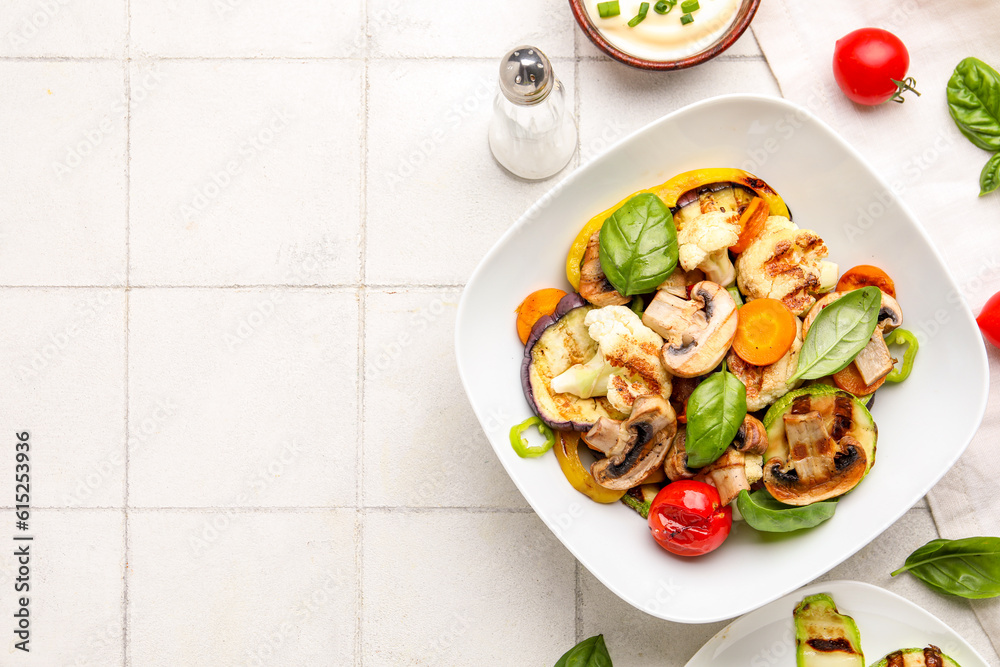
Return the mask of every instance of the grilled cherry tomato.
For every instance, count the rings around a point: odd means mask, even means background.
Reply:
[[[1000,347],[1000,293],[997,293],[988,300],[977,319],[977,322],[985,338],[995,346]]]
[[[833,64],[834,76],[840,88],[849,99],[861,105],[878,105],[890,100],[903,103],[902,93],[908,90],[918,94],[913,77],[906,78],[909,62],[909,54],[903,42],[895,35],[885,30],[876,28],[862,28],[849,33],[836,42]]]
[[[884,293],[894,298],[896,297],[894,282],[888,274],[878,267],[870,265],[858,265],[845,272],[841,277],[836,287],[836,291],[850,291],[868,286],[878,287]]]
[[[680,480],[669,484],[658,493],[651,504],[648,517],[648,523],[653,536],[661,547],[672,553],[682,556],[696,556],[710,552],[719,547],[729,535],[732,524],[732,509],[728,506],[722,507],[717,489],[706,483],[692,480]]]

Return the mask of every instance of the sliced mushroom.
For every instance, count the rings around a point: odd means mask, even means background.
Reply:
[[[881,296],[880,312],[877,321],[886,333],[902,325],[903,315],[898,302],[891,296],[883,292]],[[803,321],[803,338],[807,334],[810,327],[821,310],[849,292],[830,292],[817,301],[808,312]]]
[[[661,356],[666,367],[674,374],[681,377],[695,377],[707,373],[718,365],[728,350],[735,336],[737,324],[737,309],[733,299],[726,289],[711,281],[702,281],[691,287],[691,299],[682,299],[664,290],[659,291],[644,312],[642,322],[665,339],[665,343],[661,351]]]
[[[588,301],[596,306],[601,307],[612,305],[623,305],[629,303],[631,299],[619,293],[607,278],[601,266],[599,252],[599,231],[596,231],[590,238],[584,255],[580,278],[579,293]]]
[[[730,445],[718,459],[708,466],[701,469],[695,479],[709,484],[715,487],[719,493],[721,505],[727,505],[738,496],[741,490],[750,490],[750,484],[746,475],[745,454]]]
[[[758,455],[763,455],[768,446],[768,439],[766,429],[761,421],[751,415],[748,414],[741,425],[734,440],[733,445],[737,450],[745,454]]]
[[[764,482],[769,493],[777,500],[789,505],[802,506],[842,495],[856,486],[866,474],[867,458],[864,448],[853,436],[845,435],[838,440],[832,438],[820,413],[814,410],[797,414],[793,411],[782,416],[789,447],[789,459],[784,465],[779,458],[769,459],[764,470]]]
[[[882,325],[876,327],[869,342],[856,356],[853,362],[865,384],[871,386],[891,372],[896,360],[892,358],[884,339]]]
[[[618,441],[605,458],[594,463],[590,470],[598,483],[607,488],[619,490],[630,488],[642,482],[653,469],[661,465],[676,432],[676,416],[668,401],[660,396],[652,394],[636,398],[630,417],[620,426]]]
[[[883,292],[882,294],[880,312],[878,318],[879,327],[885,332],[889,332],[897,328],[902,325],[903,315],[900,307],[895,298]]]
[[[682,299],[686,299],[688,295],[688,288],[697,283],[705,280],[705,275],[703,271],[699,269],[694,269],[690,271],[684,271],[682,267],[678,266],[665,281],[656,288],[659,290],[664,290]]]
[[[686,440],[686,430],[684,426],[679,426],[676,434],[664,460],[663,468],[667,478],[671,481],[677,481],[683,479],[692,479],[696,476],[697,471],[687,467],[687,458],[685,446]]]
[[[622,422],[605,417],[600,417],[591,429],[581,437],[584,441],[591,449],[601,452],[607,456],[614,448],[617,443]]]

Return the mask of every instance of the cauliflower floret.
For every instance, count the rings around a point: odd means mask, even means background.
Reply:
[[[584,322],[590,335],[599,345],[598,353],[586,363],[575,365],[551,381],[553,392],[568,392],[583,398],[606,395],[612,407],[628,415],[635,399],[640,395],[655,394],[668,398],[671,392],[671,379],[658,355],[664,342],[661,337],[642,323],[640,317],[627,307],[615,305],[589,311]]]
[[[740,291],[750,299],[763,298],[772,298],[780,300],[796,315],[803,315],[815,301],[815,296],[826,287],[828,273],[822,260],[829,252],[822,239],[813,231],[800,229],[788,219],[781,216],[770,216],[762,232],[736,260],[735,269]]]
[[[796,317],[797,334],[790,349],[776,362],[767,366],[757,366],[747,363],[731,349],[727,357],[727,367],[746,387],[747,410],[753,412],[763,409],[776,401],[798,385],[801,381],[788,385],[787,380],[796,372],[799,353],[803,343],[803,329],[801,320]]]
[[[734,268],[728,254],[728,248],[738,242],[740,229],[737,215],[720,211],[709,211],[682,225],[677,233],[679,246],[678,250],[680,266],[686,271],[701,269],[709,280],[725,287],[732,285],[735,280]]]

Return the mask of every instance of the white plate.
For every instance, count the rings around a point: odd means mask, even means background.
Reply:
[[[952,629],[934,616],[906,599],[873,585],[854,581],[834,581],[810,586],[778,600],[735,621],[717,634],[687,663],[687,667],[754,667],[766,665],[770,667],[792,667],[796,664],[794,633],[792,616],[795,606],[807,595],[827,593],[832,596],[840,612],[853,617],[859,628],[866,664],[873,664],[889,653],[902,648],[923,648],[932,643],[963,667],[989,667],[984,659]]]
[[[739,616],[813,580],[865,546],[918,501],[959,458],[981,422],[988,392],[987,360],[981,336],[941,258],[917,222],[855,150],[806,110],[781,99],[744,95],[717,97],[679,110],[637,132],[570,176],[534,205],[493,247],[469,281],[459,307],[456,335],[458,368],[470,401],[500,461],[531,506],[583,565],[621,598],[657,617],[678,622],[705,623]],[[568,486],[553,456],[520,460],[509,445],[508,429],[531,415],[518,380],[523,349],[514,332],[514,311],[526,294],[543,287],[568,287],[564,273],[565,253],[584,222],[631,193],[661,182],[684,170],[712,166],[740,166],[761,176],[784,197],[799,225],[819,231],[842,269],[864,263],[879,265],[895,278],[905,326],[923,339],[911,378],[879,392],[873,410],[879,429],[877,462],[867,479],[839,503],[837,514],[825,524],[800,534],[768,536],[738,524],[725,544],[710,555],[690,560],[672,556],[654,544],[643,521],[620,504],[598,505]]]

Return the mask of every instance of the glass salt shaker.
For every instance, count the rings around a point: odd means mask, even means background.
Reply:
[[[567,108],[564,89],[554,73],[549,59],[538,49],[530,46],[521,46],[510,51],[501,61],[498,93],[494,102],[494,112],[489,129],[489,144],[495,158],[505,169],[522,178],[534,180],[548,178],[565,167],[576,150],[577,130],[575,120]]]

